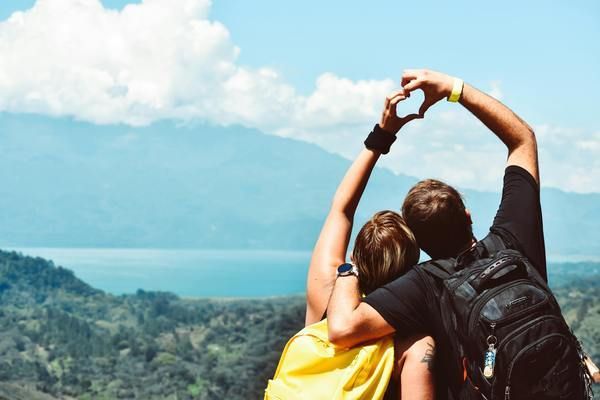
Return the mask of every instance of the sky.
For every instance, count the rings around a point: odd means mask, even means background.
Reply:
[[[265,0],[149,0],[130,2],[119,0],[13,0],[0,2],[0,111],[68,117],[97,124],[147,125],[165,119],[248,126],[272,134],[309,142],[350,159],[357,154],[368,131],[378,120],[385,95],[398,87],[403,68],[430,68],[458,76],[506,104],[533,126],[538,138],[542,185],[576,192],[600,192],[600,130],[598,96],[600,88],[600,2],[592,1],[417,2],[381,1],[360,2],[307,0],[300,2]],[[424,119],[405,126],[391,153],[380,162],[392,171],[419,177],[438,177],[465,188],[499,190],[506,151],[496,138],[459,105],[442,102],[431,109]],[[399,109],[402,114],[418,109],[418,94]]]

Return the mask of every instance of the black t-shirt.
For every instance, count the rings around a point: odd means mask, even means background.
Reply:
[[[449,353],[448,335],[442,324],[439,300],[441,292],[440,283],[428,274],[413,268],[401,277],[369,294],[363,301],[372,306],[396,331],[396,335],[409,336],[416,334],[425,334],[432,335],[436,342],[436,360],[434,374],[436,382],[436,399],[449,399],[448,389],[449,381],[459,378],[463,371],[457,371]],[[516,249],[525,254],[543,277],[547,280],[545,252],[539,190],[539,186],[527,171],[517,166],[506,167],[501,204],[490,230],[502,238],[507,247]]]

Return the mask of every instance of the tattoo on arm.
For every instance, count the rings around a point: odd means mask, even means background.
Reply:
[[[428,348],[425,352],[425,354],[422,359],[421,362],[423,363],[427,363],[427,367],[430,372],[433,372],[435,357],[435,346],[431,343],[427,343]]]

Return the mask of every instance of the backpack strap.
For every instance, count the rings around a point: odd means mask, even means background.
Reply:
[[[497,235],[491,232],[481,241],[486,251],[488,256],[491,256],[501,250],[505,250],[507,248],[503,240]]]
[[[456,272],[456,263],[454,259],[442,259],[438,260],[434,260],[426,262],[421,264],[421,268],[425,271],[437,278],[444,280],[448,278]]]

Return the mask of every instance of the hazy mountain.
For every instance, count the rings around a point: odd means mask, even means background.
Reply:
[[[100,126],[68,120],[34,116],[0,114],[0,244],[8,246],[172,247],[231,248],[282,248],[309,249],[313,244],[337,183],[350,163],[346,160],[307,143],[267,135],[240,127],[224,128],[202,125],[180,126],[169,121],[138,129],[126,126]],[[547,189],[542,192],[548,252],[555,254],[600,255],[600,231],[596,226],[600,218],[600,194],[583,195]],[[378,169],[374,174],[360,209],[357,224],[378,209],[398,209],[405,193],[417,179]],[[476,232],[480,235],[487,230],[498,205],[500,193],[488,193],[466,190],[465,194],[476,223]]]

